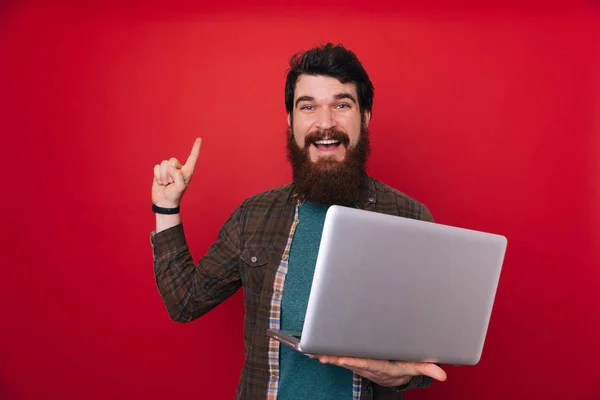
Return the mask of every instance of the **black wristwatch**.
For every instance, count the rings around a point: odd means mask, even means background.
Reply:
[[[174,208],[168,208],[160,207],[154,204],[152,204],[152,211],[155,213],[160,214],[164,214],[168,215],[177,214],[180,212],[180,207],[178,206]]]

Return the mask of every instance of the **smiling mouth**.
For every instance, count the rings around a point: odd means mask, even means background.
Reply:
[[[320,140],[313,142],[313,144],[318,150],[325,151],[332,151],[337,149],[340,145],[340,140],[329,139],[327,140]]]

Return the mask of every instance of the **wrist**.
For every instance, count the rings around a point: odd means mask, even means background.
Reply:
[[[395,386],[402,386],[406,385],[411,381],[413,377],[411,376],[406,376]]]
[[[152,204],[152,210],[156,216],[156,233],[160,232],[175,226],[181,223],[180,208],[178,204],[177,205],[173,204],[174,203],[169,204],[165,202],[159,202]]]
[[[391,386],[391,389],[396,392],[402,392],[411,386],[412,381],[414,377],[410,376],[407,376],[398,381],[395,385]]]
[[[152,199],[152,204],[154,204],[157,206],[165,208],[175,208],[179,206],[180,201],[178,200],[173,200],[173,201],[165,199],[156,200]]]
[[[157,233],[165,230],[180,224],[181,220],[180,214],[164,215],[166,214],[156,214],[156,231]]]
[[[175,214],[179,214],[180,210],[180,206],[172,207],[164,207],[153,203],[152,206],[152,211],[157,214],[171,215]]]
[[[394,389],[395,390],[401,390],[409,384],[413,377],[411,376],[403,376],[402,378],[398,378],[394,381],[386,384],[381,386],[386,386]]]
[[[412,379],[412,376],[406,376],[404,377],[399,379],[393,386],[404,386],[408,384]]]

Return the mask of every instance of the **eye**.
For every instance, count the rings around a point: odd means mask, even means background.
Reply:
[[[338,108],[348,108],[351,106],[347,103],[341,103],[336,106]]]
[[[313,106],[309,105],[305,105],[300,108],[302,110],[306,110],[308,111],[313,110]]]

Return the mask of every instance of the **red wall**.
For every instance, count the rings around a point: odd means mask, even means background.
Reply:
[[[320,8],[314,3],[285,7],[204,6],[163,1],[130,2],[77,6],[55,3],[12,2],[0,9],[0,95],[3,169],[2,264],[0,286],[0,399],[96,399],[117,398],[172,399],[233,398],[242,362],[242,302],[239,294],[202,319],[183,326],[169,320],[154,284],[149,236],[154,220],[149,206],[153,164],[173,155],[185,159],[196,135],[204,139],[198,171],[182,205],[189,242],[196,260],[203,254],[231,210],[246,197],[290,179],[285,154],[284,75],[288,56],[325,40],[341,41],[360,55],[376,86],[370,173],[427,204],[439,222],[502,233],[510,242],[482,362],[474,367],[448,368],[449,381],[425,391],[409,392],[408,399],[599,399],[600,321],[600,251],[592,245],[600,240],[600,192],[596,186],[600,178],[600,8],[554,5],[441,7],[440,3],[417,7],[346,3]]]

